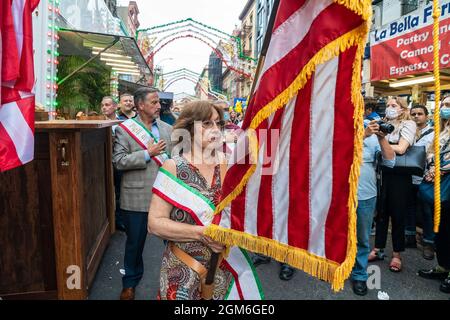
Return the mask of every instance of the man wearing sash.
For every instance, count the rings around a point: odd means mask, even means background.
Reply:
[[[125,274],[122,279],[123,288],[120,299],[125,300],[133,300],[135,289],[143,275],[143,262],[142,255],[147,233],[147,216],[152,194],[151,190],[160,166],[168,159],[171,151],[170,139],[172,127],[158,119],[161,107],[157,89],[151,88],[139,88],[134,95],[134,101],[139,114],[136,118],[126,120],[117,127],[113,156],[114,167],[123,172],[121,184],[121,196],[120,203],[127,236],[124,261]]]

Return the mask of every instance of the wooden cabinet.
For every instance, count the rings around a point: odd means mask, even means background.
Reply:
[[[36,122],[35,139],[35,159],[26,165],[0,174],[0,296],[4,299],[34,298],[41,299],[85,299],[111,235],[114,230],[114,194],[112,160],[112,127],[117,121],[87,121],[58,121]]]

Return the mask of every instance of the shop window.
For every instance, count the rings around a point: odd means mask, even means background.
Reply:
[[[402,15],[405,15],[417,9],[418,7],[418,0],[403,0],[402,3]]]

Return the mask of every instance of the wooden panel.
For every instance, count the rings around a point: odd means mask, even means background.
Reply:
[[[0,272],[0,296],[6,299],[53,299],[86,299],[88,287],[93,280],[114,226],[114,193],[111,157],[112,151],[111,126],[94,130],[90,129],[76,130],[65,129],[57,130],[37,130],[35,136],[35,160],[28,165],[0,174]],[[80,266],[80,289],[67,288],[67,281],[71,274],[66,273],[69,266]]]
[[[87,282],[89,286],[94,278],[102,256],[110,237],[111,224],[111,201],[114,201],[112,178],[111,141],[111,127],[99,130],[83,130],[81,134],[82,162],[83,190],[81,202],[82,204],[81,216],[82,214],[83,238],[83,242],[86,249],[84,253],[87,264]]]
[[[56,275],[55,246],[54,240],[53,225],[52,187],[51,180],[49,145],[49,137],[48,133],[35,133],[35,150],[36,172],[38,179],[39,203],[40,228],[41,234],[41,245],[40,250],[42,253],[43,260],[42,269],[43,278],[45,279],[45,290],[57,290]]]
[[[109,161],[105,162],[106,168],[106,178],[105,176],[106,189],[107,211],[109,214],[110,233],[113,234],[115,231],[115,193],[113,173],[112,156],[113,151],[112,138],[112,127],[106,129],[107,135],[105,150],[105,155],[108,160]]]
[[[0,294],[28,291],[37,291],[44,290],[44,285],[42,272],[42,255],[40,249],[39,210],[37,181],[37,177],[34,173],[36,169],[36,163],[33,162],[24,166],[1,173],[0,174],[0,258]]]
[[[95,245],[91,250],[90,259],[87,263],[87,275],[88,279],[87,281],[89,289],[94,279],[100,263],[103,256],[104,251],[105,251],[110,239],[110,226],[109,222],[105,223],[103,228],[99,234],[95,243]]]
[[[53,219],[54,223],[54,230],[56,253],[56,264],[58,291],[58,299],[85,299],[87,296],[87,290],[85,266],[85,258],[83,254],[85,251],[84,244],[82,240],[82,228],[80,218],[80,200],[82,191],[80,145],[80,132],[74,131],[70,132],[58,131],[52,131],[50,134],[50,151],[53,195],[52,200],[54,211]],[[80,288],[68,288],[67,283],[68,277],[67,268],[71,266],[76,266],[80,268]]]
[[[81,197],[81,201],[82,205],[81,209],[84,247],[87,250],[84,253],[86,261],[90,260],[93,253],[92,248],[96,247],[96,241],[108,219],[106,208],[105,162],[107,161],[105,155],[105,134],[104,130],[95,130],[82,133],[81,141],[82,151],[81,164],[83,181],[83,185]]]
[[[101,150],[97,150],[102,152],[101,157],[105,157],[105,154],[102,154],[105,152],[106,138],[106,133],[107,133],[106,129],[87,129],[81,131],[81,149],[83,153],[94,148]],[[92,164],[88,162],[87,165],[89,166]],[[99,161],[99,159],[95,161]],[[104,163],[101,164],[104,165]]]
[[[51,291],[56,292],[55,258],[53,232],[49,154],[48,133],[35,133],[35,160],[24,166],[0,174],[0,249],[0,269],[2,273],[0,280],[0,294],[4,299],[8,294],[8,299],[18,299],[22,293]],[[46,294],[38,293],[44,299]]]
[[[38,129],[78,129],[99,128],[103,128],[110,127],[117,124],[123,122],[119,120],[53,120],[51,121],[39,121],[35,122],[35,128]]]
[[[58,291],[55,290],[51,291],[46,291],[30,292],[26,292],[14,294],[9,294],[1,296],[3,300],[56,300],[57,298],[57,292]]]

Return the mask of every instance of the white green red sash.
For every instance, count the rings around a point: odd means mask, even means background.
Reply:
[[[144,125],[133,118],[134,119],[129,119],[118,125],[123,128],[145,151],[148,145],[152,139],[155,144],[159,141],[152,133],[151,131],[147,129]],[[165,161],[170,158],[166,152],[156,156],[152,156],[151,159],[161,167],[164,162]]]
[[[156,194],[160,197],[174,206],[188,212],[198,225],[209,225],[212,221],[214,214],[215,208],[214,204],[197,190],[189,186],[185,183],[163,168],[160,168],[154,184],[152,192]],[[238,247],[232,247],[229,252],[228,257],[223,259],[224,266],[232,273],[233,279],[228,289],[225,300],[260,300],[264,299],[262,289],[258,277],[251,261],[246,251]]]

